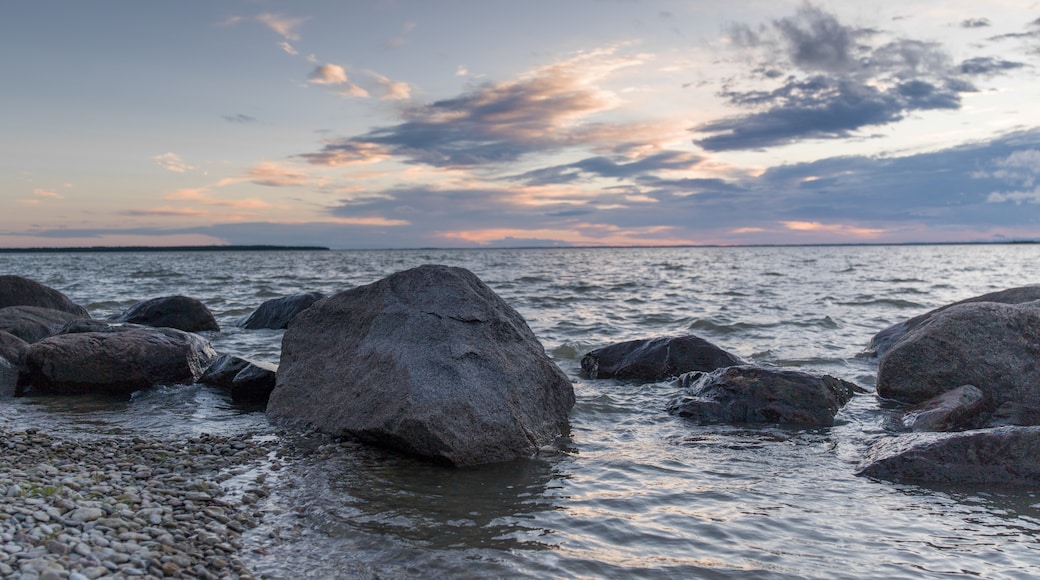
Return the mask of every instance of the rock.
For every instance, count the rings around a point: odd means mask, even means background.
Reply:
[[[860,388],[853,384],[828,375],[817,375],[800,371],[776,369],[747,365],[720,369],[710,373],[692,373],[680,378],[679,385],[689,387],[690,393],[670,403],[669,412],[693,419],[700,423],[746,423],[795,424],[811,426],[832,426],[836,414]]]
[[[618,343],[591,351],[581,358],[582,373],[588,378],[600,379],[607,378],[652,382],[667,379],[692,371],[713,371],[720,368],[741,365],[744,361],[713,344],[696,336],[689,335],[677,337],[636,340]]]
[[[0,308],[12,306],[32,306],[57,310],[69,313],[79,317],[90,318],[89,313],[85,308],[73,302],[61,292],[32,280],[17,275],[0,275]]]
[[[132,328],[113,332],[88,332],[57,335],[30,345],[23,358],[23,383],[30,385],[33,391],[63,394],[84,393],[127,394],[159,384],[192,383],[199,377],[206,366],[216,355],[207,341],[196,335],[169,328]]]
[[[18,385],[19,375],[18,368],[5,358],[0,357],[0,399],[14,397],[18,392]]]
[[[66,323],[81,318],[80,316],[63,311],[48,308],[31,306],[11,306],[0,309],[0,329],[23,340],[28,343],[36,342],[44,338],[57,334]]]
[[[242,327],[248,329],[283,329],[287,328],[289,321],[300,312],[310,307],[315,302],[322,299],[326,296],[319,292],[308,292],[295,294],[266,301],[239,324]]]
[[[28,342],[8,332],[0,330],[0,357],[14,364],[18,362],[23,352],[28,346]]]
[[[1040,425],[1040,301],[1014,305],[989,302],[968,303],[950,307],[906,335],[888,350],[879,361],[877,388],[879,396],[910,404],[920,403],[966,384],[974,385],[984,393],[986,403],[977,426],[987,426],[993,412],[999,408],[1006,423],[1025,425]]]
[[[879,441],[870,448],[863,466],[857,474],[879,479],[904,483],[983,484],[1022,484],[1036,486],[1040,481],[1040,426],[1026,427],[1003,427],[955,433],[918,433],[901,435]]]
[[[271,420],[303,423],[335,436],[344,436],[459,466],[505,461],[532,455],[568,430],[568,414],[575,401],[572,383],[550,359],[521,316],[467,269],[428,265],[397,273],[375,283],[336,294],[299,313],[284,335],[277,383],[266,409]]]
[[[969,303],[982,302],[991,302],[1009,304],[1018,304],[1040,300],[1040,285],[1031,285],[986,294],[953,303],[930,311],[926,313],[891,326],[877,333],[871,340],[865,352],[867,354],[880,357],[896,342],[906,334],[926,323],[939,313],[951,307]]]
[[[231,355],[222,355],[214,361],[197,381],[203,384],[228,389],[233,401],[246,402],[266,402],[275,385],[276,377],[276,367],[270,364],[254,361]]]
[[[156,327],[172,328],[188,332],[213,331],[219,331],[219,326],[210,310],[201,302],[193,298],[182,296],[171,296],[151,299],[134,305],[123,314],[116,318],[116,322],[127,322]]]
[[[952,431],[967,428],[985,408],[985,397],[982,391],[973,385],[964,385],[903,411],[902,422],[905,428],[916,432],[929,431]]]

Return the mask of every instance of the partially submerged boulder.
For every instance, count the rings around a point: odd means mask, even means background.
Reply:
[[[974,385],[985,394],[985,415],[999,410],[1005,424],[1040,425],[1040,301],[1014,305],[989,302],[966,303],[948,308],[906,335],[886,352],[879,362],[877,389],[879,396],[910,404],[920,403],[966,384]],[[978,426],[990,425],[984,415]]]
[[[0,308],[12,306],[32,306],[62,311],[81,317],[90,318],[89,313],[85,308],[73,302],[65,295],[57,290],[30,279],[14,275],[0,275]]]
[[[48,308],[32,306],[11,306],[0,309],[0,330],[15,336],[29,343],[33,343],[60,332],[63,326],[71,321],[81,319],[81,316],[64,311]]]
[[[969,303],[982,302],[991,302],[1007,304],[1018,304],[1040,300],[1040,284],[1013,288],[969,298],[937,308],[923,314],[891,326],[877,333],[871,340],[865,353],[880,357],[894,344],[906,334],[926,323],[938,314],[951,307]]]
[[[915,432],[936,431],[952,431],[966,429],[976,421],[978,416],[985,408],[985,394],[974,385],[963,385],[903,411],[902,422],[905,428]]]
[[[610,378],[650,382],[669,379],[690,371],[713,371],[720,368],[744,364],[742,360],[708,341],[692,335],[667,337],[626,341],[591,351],[581,358],[582,373],[588,378],[599,379]]]
[[[717,423],[741,424],[746,423],[793,424],[808,426],[833,426],[835,414],[861,389],[852,383],[827,375],[818,375],[801,371],[745,365],[725,368],[709,373],[691,373],[680,378],[678,384],[689,388],[688,393],[669,404],[669,412],[706,424]]]
[[[114,320],[121,322],[127,322],[155,327],[173,328],[187,332],[214,331],[219,331],[219,326],[210,310],[203,303],[196,299],[178,295],[151,299],[138,303],[133,306]]]
[[[302,311],[310,307],[315,302],[326,297],[321,292],[309,292],[294,294],[265,301],[260,306],[241,322],[240,326],[247,329],[283,329],[287,328],[289,321]]]
[[[200,336],[170,328],[125,328],[106,332],[82,332],[53,336],[33,344],[25,351],[22,361],[23,383],[29,385],[32,392],[62,394],[83,394],[92,393],[125,395],[160,384],[194,383],[216,354],[208,342]]]
[[[13,364],[17,364],[22,354],[29,344],[28,342],[16,336],[5,331],[0,330],[0,357]]]
[[[902,483],[983,484],[1018,484],[1035,486],[1040,483],[1040,426],[1026,427],[1003,427],[955,433],[917,433],[900,435],[882,440],[874,444],[869,451],[865,463],[857,474],[879,479]]]
[[[266,402],[276,383],[276,366],[231,355],[225,354],[214,360],[198,380],[199,383],[228,390],[233,401],[244,402]]]
[[[333,295],[298,314],[284,335],[276,385],[266,409],[270,419],[311,425],[326,433],[343,436],[460,466],[504,461],[532,455],[568,430],[568,414],[575,401],[572,383],[550,359],[521,316],[467,269],[429,264],[397,273],[377,282]]]

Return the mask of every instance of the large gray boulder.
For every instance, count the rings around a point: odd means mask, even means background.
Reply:
[[[568,430],[568,414],[575,401],[572,383],[550,359],[522,317],[472,273],[462,268],[428,265],[393,274],[383,280],[334,295],[299,313],[284,335],[276,386],[266,407],[269,418],[312,426],[326,432],[460,466],[505,461],[532,455]]]
[[[241,322],[240,326],[247,329],[283,329],[287,328],[289,321],[302,311],[310,307],[315,302],[326,297],[321,292],[309,292],[294,294],[265,301],[260,306]]]
[[[22,359],[23,384],[28,384],[32,393],[79,394],[93,393],[125,395],[160,384],[194,383],[216,354],[208,342],[200,336],[170,328],[118,328],[108,332],[80,332],[53,336],[30,345]]]
[[[90,317],[88,311],[83,307],[73,302],[65,295],[59,291],[30,279],[14,275],[0,275],[0,308],[11,306],[32,306],[63,311],[81,317]]]
[[[15,336],[29,343],[33,343],[58,333],[69,321],[84,319],[79,315],[49,308],[30,306],[10,306],[0,309],[0,330]]]
[[[986,401],[984,392],[972,385],[963,385],[905,410],[902,415],[903,426],[909,430],[919,432],[937,431],[938,432],[964,430],[977,421],[977,417],[985,410]]]
[[[233,401],[240,402],[262,403],[267,401],[276,383],[276,373],[277,367],[268,363],[250,360],[232,355],[225,354],[213,361],[198,380],[199,383],[224,389],[228,391]]]
[[[993,302],[1007,304],[1018,304],[1040,300],[1040,284],[1013,288],[974,297],[940,307],[915,317],[891,326],[877,333],[871,340],[865,352],[872,355],[880,357],[894,344],[906,334],[924,324],[940,313],[951,307],[969,303],[982,302]]]
[[[154,327],[172,328],[188,332],[213,331],[219,331],[219,326],[210,310],[203,303],[196,299],[178,295],[151,299],[138,303],[133,306],[114,320],[121,322],[126,322]]]
[[[877,392],[881,397],[912,404],[923,402],[966,384],[975,385],[985,396],[985,407],[976,426],[994,426],[998,424],[1040,425],[1040,301],[1014,305],[989,302],[966,303],[948,308],[906,335],[888,350],[879,361]]]
[[[977,484],[1020,484],[1034,486],[1040,483],[1040,427],[1003,427],[955,433],[917,433],[900,435],[879,441],[871,447],[859,475],[901,483]]]
[[[828,375],[819,375],[800,371],[747,365],[720,369],[710,373],[691,373],[680,378],[677,384],[688,388],[688,392],[670,403],[668,407],[669,412],[692,419],[701,424],[723,423],[732,424],[756,423],[763,424],[794,424],[802,426],[833,426],[836,413],[861,389],[856,385]]]
[[[10,333],[0,330],[0,357],[13,364],[17,364],[20,359],[23,352],[28,346],[28,342]]]
[[[720,368],[744,364],[740,358],[699,337],[688,335],[676,337],[666,337],[626,341],[591,351],[581,358],[582,373],[588,378],[599,379],[611,378],[626,380],[652,382],[672,378],[691,371],[712,371]]]

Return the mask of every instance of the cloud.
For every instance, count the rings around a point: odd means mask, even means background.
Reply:
[[[991,57],[975,57],[963,61],[958,67],[960,72],[967,75],[992,75],[1024,67],[1025,63],[1004,60]]]
[[[227,121],[231,123],[235,123],[242,124],[252,123],[258,121],[253,117],[248,115],[242,114],[237,114],[233,115],[223,115],[222,118]]]
[[[310,177],[306,174],[298,170],[287,168],[271,162],[264,162],[250,169],[247,175],[247,179],[252,183],[260,185],[275,187],[300,186],[307,185],[310,181]]]
[[[972,60],[962,72],[951,66],[949,55],[936,43],[901,38],[885,41],[880,31],[843,25],[834,15],[807,3],[792,17],[777,19],[755,28],[745,25],[734,25],[729,34],[732,44],[757,59],[751,75],[753,82],[773,88],[748,88],[729,81],[718,95],[749,112],[700,124],[692,129],[698,135],[694,142],[707,150],[717,151],[766,148],[785,145],[809,139],[831,139],[849,137],[860,129],[896,123],[915,111],[961,108],[961,93],[974,91],[975,87],[958,75],[969,71],[979,75],[984,66],[991,73],[1004,62]]]
[[[380,150],[409,162],[444,167],[510,163],[532,152],[543,153],[586,142],[580,134],[581,120],[616,107],[620,101],[613,93],[597,86],[598,81],[620,68],[637,64],[641,59],[614,57],[611,49],[582,54],[574,58],[537,69],[513,81],[482,84],[459,96],[403,109],[401,124],[376,128],[363,135],[328,143],[320,153],[302,155],[313,162],[338,158],[337,151]]]
[[[282,41],[278,46],[286,53],[293,56],[298,56],[299,54],[298,50],[287,41]]]
[[[376,82],[382,94],[380,98],[384,100],[405,100],[410,98],[411,94],[411,88],[408,83],[399,81],[394,81],[384,76],[368,70],[368,75]]]
[[[345,69],[339,65],[331,64],[324,64],[316,67],[308,77],[308,82],[312,84],[327,85],[341,84],[349,82]]]
[[[1013,202],[1017,205],[1024,203],[1040,204],[1040,149],[1023,149],[1014,152],[1005,157],[997,159],[992,162],[993,169],[978,171],[972,176],[979,179],[990,178],[998,180],[1018,189],[1013,191],[993,191],[987,197],[987,201],[991,203]]]
[[[646,176],[659,171],[677,171],[694,169],[704,158],[699,155],[682,151],[668,150],[656,152],[651,155],[628,162],[623,158],[601,156],[587,158],[573,163],[548,167],[530,171],[515,177],[515,179],[534,185],[569,183],[580,179],[584,176],[591,176],[613,178],[620,180]]]
[[[153,161],[158,165],[170,171],[178,173],[184,173],[194,168],[194,166],[187,164],[177,153],[168,152],[153,157]]]
[[[32,194],[40,198],[49,199],[65,199],[62,195],[53,190],[45,189],[41,188],[37,188],[32,190]]]
[[[960,24],[961,27],[970,29],[975,28],[982,28],[991,26],[989,19],[982,17],[984,18],[972,18],[963,20]]]
[[[296,30],[308,19],[299,17],[291,17],[280,14],[270,13],[264,13],[256,16],[256,20],[262,23],[277,33],[288,41],[299,41],[300,37]]]

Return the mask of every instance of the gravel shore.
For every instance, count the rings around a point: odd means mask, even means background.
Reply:
[[[223,437],[204,435],[188,440],[172,441],[131,437],[107,437],[88,440],[49,435],[35,430],[0,429],[0,577],[33,579],[156,578],[254,578],[239,557],[243,548],[242,534],[255,526],[261,516],[255,503],[268,495],[267,473],[279,463],[270,459],[277,445],[273,438],[246,434]]]

